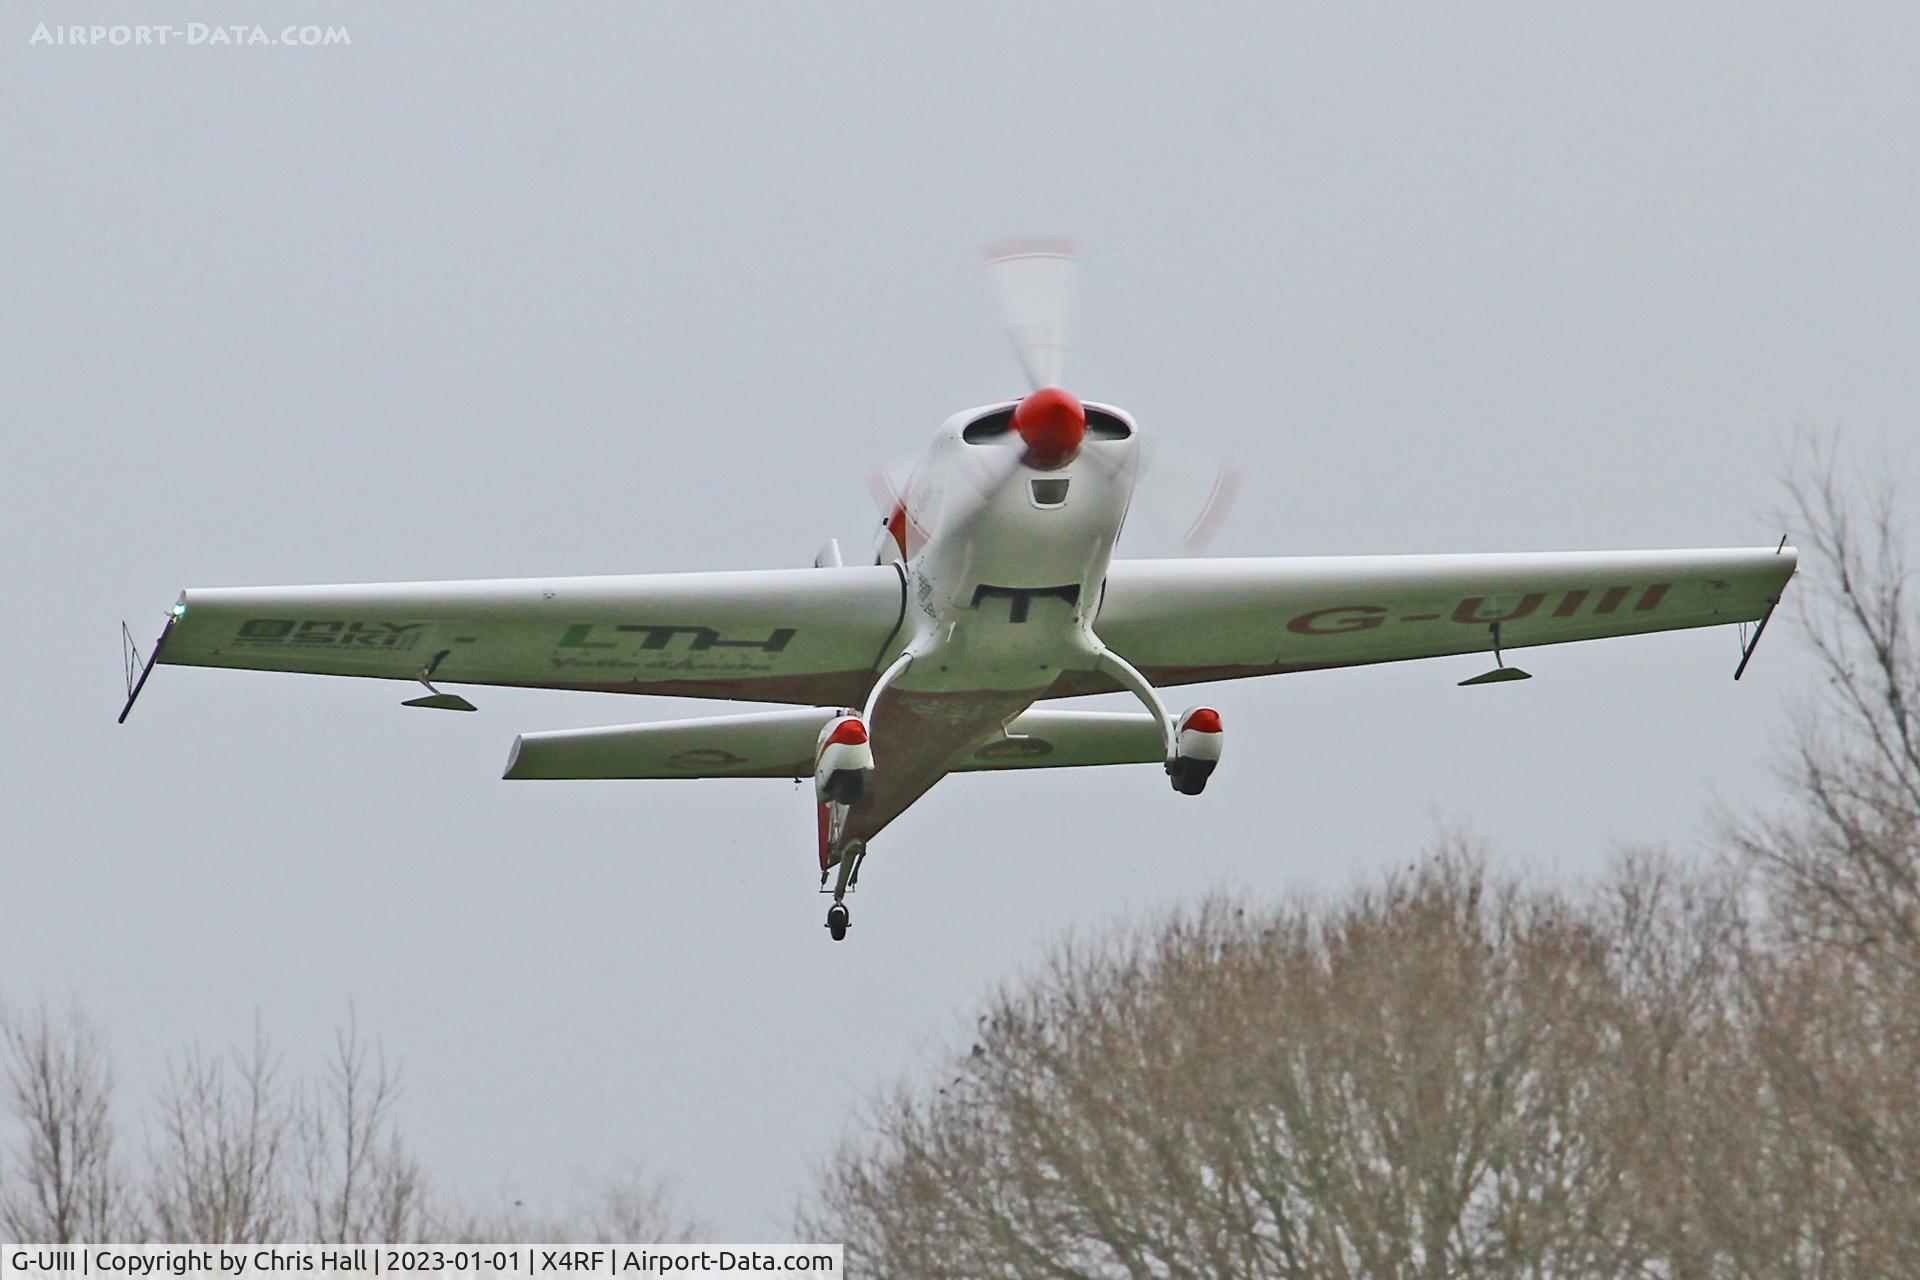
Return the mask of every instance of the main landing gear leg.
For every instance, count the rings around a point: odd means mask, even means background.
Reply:
[[[850,913],[844,898],[855,887],[867,852],[864,840],[855,839],[841,847],[840,840],[847,817],[865,789],[875,767],[867,735],[884,691],[911,666],[915,655],[910,649],[899,654],[872,685],[861,713],[828,722],[816,751],[816,784],[820,805],[820,852],[822,893],[828,876],[831,851],[839,847],[838,874],[825,924],[833,941],[843,941],[850,926]],[[840,732],[850,726],[858,728],[858,734]]]
[[[1162,730],[1166,772],[1175,791],[1185,795],[1200,795],[1220,759],[1223,734],[1219,712],[1207,707],[1191,707],[1176,720],[1170,716],[1150,682],[1126,660],[1104,647],[1096,656],[1096,668],[1113,678],[1145,704]]]

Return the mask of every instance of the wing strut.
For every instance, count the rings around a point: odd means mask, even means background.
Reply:
[[[1128,661],[1102,644],[1095,655],[1096,667],[1130,692],[1147,707],[1156,722],[1163,740],[1166,760],[1172,761],[1179,755],[1178,728],[1151,683]]]

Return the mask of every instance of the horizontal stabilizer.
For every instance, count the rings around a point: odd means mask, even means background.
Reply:
[[[516,780],[699,778],[734,777],[803,778],[811,775],[819,730],[841,712],[822,708],[799,708],[644,724],[528,733],[516,738],[504,776]],[[966,771],[1161,762],[1164,737],[1150,716],[1140,713],[1030,710],[1015,719],[1007,730],[963,756],[952,768]],[[880,770],[885,768],[886,743],[874,742]]]
[[[1142,712],[1115,712],[1030,710],[1012,720],[1005,735],[984,744],[955,766],[957,771],[1085,766],[1136,763],[1162,763],[1165,751],[1165,735],[1151,716]]]
[[[812,774],[814,749],[820,729],[839,712],[818,708],[801,708],[633,725],[527,733],[516,739],[504,776],[514,780],[702,778],[721,777],[801,778]]]

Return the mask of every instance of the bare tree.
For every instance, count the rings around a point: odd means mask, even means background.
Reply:
[[[1591,1077],[1608,1099],[1598,1137],[1615,1149],[1637,1248],[1657,1275],[1681,1277],[1802,1277],[1833,1274],[1822,1265],[1836,1255],[1819,1239],[1847,1192],[1826,1173],[1805,1165],[1784,1137],[1766,1069],[1754,1044],[1766,1025],[1749,999],[1753,925],[1736,871],[1688,871],[1652,855],[1638,855],[1619,866],[1598,903],[1600,930],[1610,938],[1621,996],[1615,1029],[1616,1051]]]
[[[249,1243],[285,1240],[291,1234],[293,1211],[288,1185],[297,1114],[280,1092],[278,1060],[257,1028],[250,1053],[209,1058],[195,1049],[171,1067],[160,1100],[160,1137],[152,1154],[148,1188],[150,1213],[159,1238],[175,1241]]]
[[[437,1220],[437,1231],[443,1238],[482,1242],[674,1243],[694,1239],[702,1230],[701,1224],[679,1207],[666,1183],[636,1167],[595,1185],[565,1212],[551,1216],[528,1209],[522,1201],[508,1198],[493,1212],[478,1213],[457,1208]]]
[[[692,1240],[702,1230],[700,1223],[679,1207],[666,1183],[637,1167],[601,1183],[575,1219],[579,1226],[566,1239],[604,1243],[674,1243]]]
[[[563,1214],[546,1215],[515,1202],[487,1215],[429,1197],[423,1172],[400,1136],[396,1116],[401,1083],[378,1042],[364,1038],[354,1017],[336,1034],[333,1055],[315,1085],[283,1084],[281,1059],[258,1028],[249,1049],[213,1057],[193,1048],[172,1062],[159,1093],[143,1182],[128,1184],[116,1165],[112,1070],[98,1033],[78,1010],[58,1020],[43,1009],[27,1019],[0,1018],[0,1080],[18,1137],[0,1149],[0,1237],[21,1242],[158,1240],[232,1243],[325,1242],[408,1242],[421,1240],[659,1242],[690,1240],[701,1227],[677,1206],[665,1183],[636,1168],[594,1186]]]
[[[121,1175],[115,1162],[112,1105],[114,1075],[104,1046],[95,1028],[77,1009],[57,1020],[43,1006],[30,1016],[0,1018],[0,1035],[4,1036],[6,1098],[20,1133],[11,1155],[11,1174],[0,1187],[0,1233],[15,1241],[55,1243],[126,1240],[137,1234],[128,1213]]]
[[[1651,854],[1625,859],[1597,892],[1574,898],[1519,887],[1455,853],[1324,909],[1253,910],[1220,900],[1101,945],[1062,948],[1038,977],[991,1000],[968,1047],[931,1088],[897,1090],[836,1153],[799,1225],[806,1235],[847,1241],[850,1263],[868,1273],[916,1277],[1684,1277],[1705,1280],[1920,1276],[1913,1170],[1920,1151],[1913,993],[1896,1008],[1864,995],[1851,968],[1773,947],[1731,872],[1685,870]]]
[[[1783,772],[1789,811],[1737,826],[1735,840],[1770,883],[1772,920],[1799,945],[1835,944],[1868,963],[1902,973],[1908,985],[1920,983],[1920,756],[1920,635],[1908,548],[1912,531],[1901,525],[1898,483],[1884,475],[1871,481],[1844,473],[1832,450],[1815,448],[1787,483],[1796,521],[1804,530],[1811,563],[1795,582],[1804,629],[1825,678],[1823,700],[1801,724],[1796,751]]]
[[[1821,699],[1804,719],[1783,777],[1783,808],[1733,824],[1733,845],[1763,887],[1761,944],[1744,948],[1740,1013],[1750,1056],[1762,1072],[1753,1113],[1771,1131],[1764,1159],[1780,1164],[1782,1220],[1816,1199],[1826,1206],[1818,1221],[1803,1221],[1795,1257],[1834,1275],[1920,1275],[1920,629],[1912,593],[1911,530],[1901,524],[1898,483],[1890,470],[1870,479],[1843,472],[1832,450],[1814,450],[1788,486],[1811,555],[1801,583],[1804,628],[1825,678]]]
[[[392,1112],[399,1095],[398,1074],[389,1069],[382,1047],[362,1040],[355,1017],[350,1016],[348,1026],[336,1034],[335,1053],[323,1082],[302,1108],[298,1124],[303,1182],[303,1239],[331,1243],[419,1240],[425,1236],[428,1214],[423,1176],[398,1135]]]
[[[871,1274],[906,1276],[1285,1276],[1634,1275],[1642,1261],[1620,1158],[1603,1136],[1609,1098],[1595,1083],[1596,1067],[1614,1053],[1618,997],[1603,936],[1559,897],[1492,883],[1477,861],[1454,853],[1328,911],[1246,909],[1219,900],[1103,946],[1062,949],[1039,978],[990,1002],[975,1041],[928,1097],[904,1091],[875,1110],[870,1138],[848,1141],[829,1167],[802,1229],[849,1242],[850,1262]]]

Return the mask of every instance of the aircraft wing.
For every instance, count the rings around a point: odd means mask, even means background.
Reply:
[[[1114,561],[1095,628],[1104,642],[1160,686],[1470,653],[1491,654],[1491,623],[1499,621],[1502,650],[1762,619],[1779,598],[1798,561],[1795,548],[1758,549]],[[1054,694],[1105,691],[1113,686],[1102,677],[1084,678],[1084,689],[1063,678]]]
[[[153,660],[159,663],[414,681],[426,673],[436,683],[605,691],[825,705],[855,704],[863,697],[905,614],[904,576],[891,565],[789,570],[328,586],[195,589],[182,593]]]

